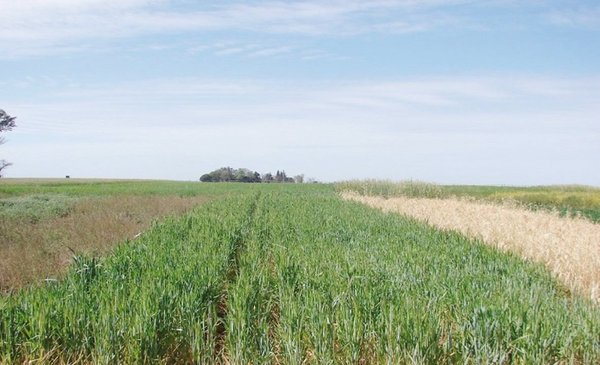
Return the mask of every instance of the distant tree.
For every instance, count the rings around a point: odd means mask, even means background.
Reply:
[[[285,171],[284,170],[280,171],[278,169],[276,173],[275,180],[278,182],[290,182],[289,179],[291,178],[288,178]],[[292,181],[293,183],[293,178]]]
[[[234,173],[232,168],[230,167],[226,167],[218,170],[219,181],[229,182],[234,180]]]
[[[5,112],[4,110],[0,109],[0,132],[9,131],[16,126],[15,121],[16,117],[12,117]],[[0,137],[0,144],[4,143],[4,138]]]
[[[244,182],[248,182],[244,180],[248,179],[247,178],[246,171],[245,173],[244,169],[239,169],[235,171],[235,175],[234,179],[235,181]]]
[[[280,182],[289,183],[294,183],[295,181],[296,180],[292,177],[288,177],[285,171],[283,170],[282,169],[280,176]]]
[[[2,171],[6,168],[12,165],[12,163],[8,162],[5,160],[0,160],[0,178],[4,177],[3,176],[3,172]]]
[[[264,174],[263,181],[264,182],[270,183],[274,181],[274,178],[271,172]]]
[[[16,126],[15,121],[16,117],[13,117],[9,115],[3,110],[0,109],[0,133],[3,132],[10,131]],[[0,160],[0,177],[2,177],[2,171],[6,168],[12,165],[12,164],[4,160]],[[5,139],[0,135],[0,145],[4,143]]]
[[[229,167],[224,167],[202,175],[201,174],[200,181],[205,182],[234,182],[255,183],[259,183],[263,182],[268,183],[275,182],[296,183],[294,182],[302,183],[304,179],[304,175],[298,175],[294,177],[287,177],[285,171],[279,171],[279,169],[274,177],[270,172],[263,175],[262,177],[260,173],[245,168],[233,169]]]
[[[212,182],[213,180],[212,181],[212,176],[209,174],[205,174],[200,177],[200,181],[205,182]]]
[[[234,169],[230,167],[223,167],[201,176],[199,181],[206,182],[235,182],[254,183],[258,183],[262,181],[261,176],[258,172],[254,171],[244,168]]]
[[[235,181],[239,182],[243,182],[250,183],[260,182],[260,174],[257,173],[245,168],[241,168],[233,171],[235,171]]]

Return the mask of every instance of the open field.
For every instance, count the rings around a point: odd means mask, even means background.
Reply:
[[[196,182],[182,182],[151,180],[115,180],[93,179],[10,179],[2,178],[0,182],[0,198],[40,194],[56,194],[79,197],[86,196],[157,195],[192,196],[202,195],[209,196],[238,192],[241,188],[232,184],[225,188],[219,185],[212,184],[200,184]]]
[[[398,182],[375,180],[357,180],[336,183],[336,190],[340,192],[347,191],[353,191],[361,195],[391,197],[434,198],[469,198],[497,203],[515,203],[532,210],[542,210],[558,212],[561,216],[579,216],[589,219],[594,222],[600,222],[600,188],[576,185],[520,187],[516,186],[487,186],[465,185],[440,185],[415,181]]]
[[[381,212],[358,203],[341,200],[328,185],[275,185],[207,184],[149,183],[143,183],[138,195],[166,194],[170,190],[210,199],[183,216],[168,218],[154,225],[134,241],[124,242],[102,259],[79,255],[64,279],[22,289],[0,298],[0,363],[42,362],[63,363],[267,363],[288,364],[311,363],[548,363],[593,364],[600,362],[600,309],[590,301],[569,292],[542,266],[527,262],[455,232],[441,231],[415,220]],[[77,184],[77,192],[51,187],[33,187],[36,194],[59,193],[68,196],[114,194],[128,190],[119,183],[112,186]],[[12,188],[10,195],[26,195],[26,190]]]

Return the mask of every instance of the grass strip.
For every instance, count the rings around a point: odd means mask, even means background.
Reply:
[[[441,185],[417,181],[403,181],[397,182],[382,180],[355,180],[336,183],[335,188],[337,192],[351,191],[364,196],[379,196],[387,198],[395,197],[426,198],[444,199],[449,198],[463,198],[481,200],[496,203],[518,204],[526,209],[553,212],[563,217],[583,217],[596,223],[600,223],[600,188],[588,186],[572,185],[538,186],[521,187],[517,186]]]

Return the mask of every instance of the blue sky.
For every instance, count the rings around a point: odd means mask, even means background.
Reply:
[[[222,166],[245,167],[264,172],[286,169],[291,174],[301,173],[326,181],[356,178],[418,179],[443,183],[497,184],[557,184],[574,183],[600,185],[600,3],[593,1],[492,0],[488,1],[444,0],[309,1],[69,0],[0,0],[0,108],[17,117],[18,127],[6,135],[8,142],[0,147],[0,157],[15,163],[6,172],[7,177],[61,177],[152,178],[196,180],[201,174]]]

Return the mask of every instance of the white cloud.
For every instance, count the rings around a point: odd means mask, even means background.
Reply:
[[[46,119],[49,125],[56,125],[55,115],[70,114],[65,120],[71,120],[74,124],[84,123],[86,119],[99,125],[142,126],[151,127],[154,121],[158,124],[171,117],[170,123],[195,124],[234,122],[236,126],[257,121],[315,120],[331,123],[364,122],[384,123],[396,120],[405,113],[412,119],[429,120],[431,125],[457,119],[479,119],[483,114],[495,121],[505,119],[509,122],[516,117],[534,114],[549,120],[567,120],[565,113],[581,113],[579,121],[594,121],[596,113],[600,113],[600,77],[574,78],[552,78],[508,75],[504,76],[474,77],[414,78],[389,81],[319,81],[212,80],[188,78],[175,78],[102,85],[64,85],[35,103],[13,100],[24,113],[40,113],[26,119],[32,122]],[[20,88],[34,87],[40,80],[24,80]],[[47,80],[46,83],[55,84],[62,81]],[[4,81],[4,86],[10,88],[14,86]]]
[[[274,56],[278,55],[287,54],[293,51],[294,49],[293,47],[289,46],[279,46],[277,47],[269,47],[256,50],[253,51],[249,53],[250,58],[251,57],[259,57]]]
[[[600,24],[600,9],[596,6],[576,6],[571,3],[527,1],[516,2],[509,0],[479,2],[466,0],[384,0],[378,1],[334,0],[276,1],[190,2],[175,0],[121,0],[117,1],[85,0],[0,0],[0,54],[2,58],[28,56],[53,52],[74,52],[92,41],[171,33],[192,33],[216,31],[234,31],[313,36],[346,36],[367,33],[414,33],[443,28],[484,29],[491,24],[507,24],[506,14],[494,21],[494,16],[507,9],[534,17],[544,16],[551,24],[597,28]]]
[[[196,45],[185,44],[180,46],[186,49],[188,54],[206,54],[223,57],[251,58],[272,57],[292,57],[306,61],[328,59],[340,59],[339,55],[338,57],[329,52],[299,43],[270,41],[245,43],[232,40]],[[154,49],[161,50],[168,47],[176,47],[172,45],[160,45],[154,44],[151,49],[147,47],[143,50],[150,50]]]
[[[509,14],[520,12],[534,18],[530,26],[537,23],[535,18],[544,17],[550,24],[594,28],[600,27],[600,8],[579,6],[553,1],[549,2],[500,0],[479,2],[470,0],[384,0],[378,1],[336,0],[275,1],[191,2],[176,0],[122,0],[118,1],[86,0],[0,0],[0,58],[10,58],[58,53],[88,52],[97,46],[98,41],[109,44],[116,39],[127,39],[131,37],[172,34],[191,34],[226,31],[292,35],[341,37],[369,33],[398,34],[424,32],[439,29],[485,29],[491,26],[505,27],[517,21],[506,15],[506,10],[510,8]],[[278,51],[256,51],[261,55],[286,53],[282,48]],[[238,52],[246,54],[243,48]]]
[[[179,1],[143,0],[109,1],[91,0],[53,0],[49,1],[35,0],[0,0],[0,54],[5,58],[56,52],[55,47],[65,51],[73,51],[81,47],[81,42],[103,40],[152,34],[202,32],[227,30],[310,35],[347,35],[368,32],[387,32],[402,33],[423,31],[457,22],[448,14],[443,15],[433,10],[463,1],[343,1],[339,0],[286,2],[282,1],[217,3],[213,5],[204,3],[190,8],[190,3],[183,3],[187,8],[178,7]]]
[[[598,29],[600,28],[600,6],[574,6],[570,7],[556,10],[547,13],[546,18],[553,24],[564,26],[581,28],[579,27]]]
[[[2,146],[2,157],[16,163],[8,173],[12,176],[63,176],[143,177],[195,179],[199,173],[223,165],[244,166],[262,171],[283,168],[329,180],[353,177],[416,178],[446,182],[495,183],[545,183],[572,182],[600,184],[600,172],[594,168],[600,149],[600,127],[595,116],[600,115],[600,77],[558,78],[501,75],[486,77],[417,78],[402,80],[340,82],[239,80],[163,79],[114,85],[63,86],[60,92],[30,101],[28,97],[10,96],[2,107],[18,117],[18,127],[8,135],[9,143]],[[160,165],[162,170],[147,170],[154,163]],[[552,166],[541,169],[547,159],[552,160]],[[59,169],[51,160],[62,161]]]

